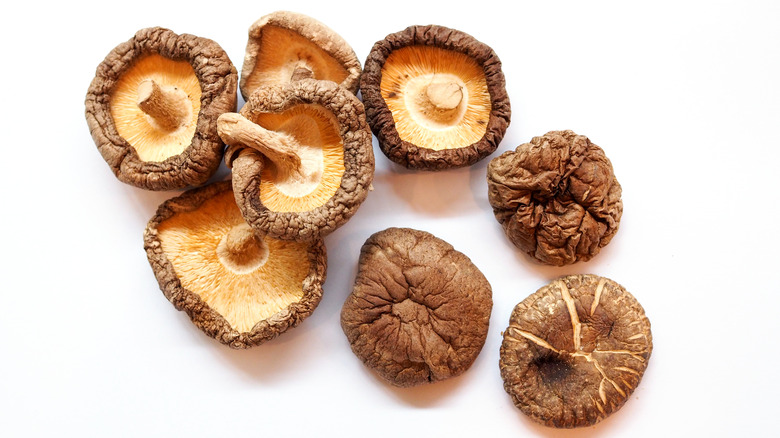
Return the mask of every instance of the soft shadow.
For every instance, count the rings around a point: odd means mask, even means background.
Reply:
[[[533,436],[553,438],[568,438],[572,437],[581,438],[598,437],[598,436],[614,434],[619,430],[627,430],[627,425],[625,424],[629,415],[621,415],[620,411],[614,413],[598,423],[592,426],[570,429],[558,429],[553,427],[549,427],[535,422],[515,407],[516,415],[526,431],[530,431]]]
[[[465,376],[460,376],[437,382],[406,388],[394,387],[374,376],[374,378],[378,385],[383,385],[383,390],[395,398],[409,405],[420,408],[425,408],[434,406],[447,396],[453,393],[461,386],[460,381]]]
[[[456,169],[432,172],[426,171],[418,171],[412,172],[394,164],[393,171],[378,172],[375,176],[375,187],[390,187],[393,195],[408,204],[414,211],[433,216],[452,216],[460,214],[476,206],[470,184],[469,169]]]
[[[222,361],[239,370],[253,380],[268,383],[277,383],[296,378],[301,375],[301,368],[316,360],[317,352],[315,348],[306,348],[316,336],[315,331],[311,329],[312,324],[307,324],[308,320],[304,320],[299,327],[292,328],[275,338],[260,345],[243,350],[232,349],[207,337],[202,341],[204,349],[209,349],[217,359]]]

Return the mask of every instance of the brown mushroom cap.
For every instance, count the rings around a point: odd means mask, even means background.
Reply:
[[[573,275],[561,278],[540,289],[517,305],[512,313],[500,351],[500,367],[505,389],[511,396],[515,405],[532,419],[544,425],[561,428],[589,426],[597,423],[622,407],[641,380],[652,351],[652,338],[649,321],[637,300],[620,285],[609,279],[592,275]]]
[[[491,160],[487,173],[489,201],[496,217],[510,240],[519,248],[540,262],[560,266],[590,259],[609,243],[617,231],[622,214],[621,187],[614,174],[611,163],[602,149],[583,136],[570,131],[551,131],[526,143]]]
[[[302,164],[292,169],[302,169],[301,173],[284,169],[286,159],[272,158],[242,144],[248,140],[227,135],[227,115],[220,120],[220,133],[230,145],[225,159],[233,172],[232,180],[237,202],[247,222],[256,230],[278,239],[293,240],[317,239],[333,231],[351,218],[366,197],[374,172],[374,160],[371,134],[366,123],[362,104],[353,94],[332,82],[312,79],[303,79],[287,84],[281,84],[257,89],[240,112],[242,117],[262,128],[257,130],[278,144],[284,143],[286,149],[296,152]]]
[[[139,30],[134,37],[112,50],[98,67],[86,97],[86,118],[93,138],[101,154],[119,180],[128,184],[151,190],[167,190],[202,184],[217,171],[225,147],[216,131],[216,118],[222,113],[236,110],[237,72],[227,55],[215,41],[186,34],[178,35],[167,29],[156,27]]]
[[[229,180],[193,189],[163,203],[149,223],[144,234],[144,246],[150,263],[165,297],[178,309],[186,312],[196,326],[208,335],[233,348],[246,348],[263,343],[296,326],[314,311],[321,299],[327,260],[323,241],[303,242],[282,241],[256,235],[244,221],[236,205]]]
[[[360,85],[368,121],[379,142],[382,151],[389,159],[405,167],[415,169],[438,170],[471,165],[495,151],[509,125],[511,112],[500,60],[492,49],[464,32],[435,25],[412,26],[375,43],[366,61]]]
[[[285,11],[278,11],[264,16],[252,25],[249,30],[249,37],[240,82],[241,94],[246,101],[257,88],[278,83],[289,83],[297,68],[305,68],[312,72],[314,79],[334,81],[354,94],[357,90],[362,69],[360,62],[350,45],[340,36],[321,22],[302,14]]]
[[[457,251],[448,243],[426,232],[402,228],[390,228],[373,234],[362,247],[354,289],[343,305],[341,316],[341,324],[353,351],[367,366],[388,382],[396,386],[406,387],[445,379],[459,375],[469,368],[483,347],[486,338],[492,306],[492,293],[490,285],[484,276],[468,257]]]

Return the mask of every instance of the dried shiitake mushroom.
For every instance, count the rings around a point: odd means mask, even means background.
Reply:
[[[312,313],[320,301],[326,273],[326,250],[322,241],[304,242],[281,241],[257,234],[246,224],[236,205],[230,182],[224,181],[193,189],[163,203],[148,224],[144,234],[144,248],[164,296],[179,310],[185,311],[196,326],[208,335],[233,348],[247,348],[269,340],[297,325]]]
[[[492,49],[464,32],[436,25],[412,26],[375,43],[366,61],[360,85],[368,121],[379,142],[382,151],[391,160],[405,167],[415,169],[438,170],[471,165],[495,151],[509,124],[511,111],[500,60]]]
[[[602,149],[586,137],[567,130],[549,132],[495,158],[489,163],[487,173],[489,201],[496,217],[510,240],[519,248],[540,262],[560,266],[590,259],[609,243],[617,231],[622,214],[621,187],[614,174],[612,165]]]
[[[366,123],[362,105],[355,95],[331,81],[322,81],[308,78],[289,83],[258,88],[240,112],[225,114],[218,119],[219,136],[229,145],[226,155],[226,163],[232,167],[232,179],[236,200],[247,222],[256,230],[278,239],[295,240],[317,239],[338,228],[354,214],[365,198],[375,173],[371,134]]]
[[[505,388],[518,408],[535,421],[548,426],[563,428],[591,426],[621,408],[641,380],[652,351],[652,338],[649,321],[637,300],[620,285],[609,279],[593,275],[573,275],[561,278],[540,289],[517,305],[512,313],[500,351],[500,368]]]
[[[316,79],[336,82],[354,94],[357,90],[362,69],[360,62],[352,48],[344,39],[322,23],[306,15],[285,11],[278,11],[262,17],[251,26],[240,81],[240,90],[246,101],[257,88],[278,83],[286,83],[296,79],[300,74],[309,75]]]
[[[167,29],[157,27],[139,30],[131,39],[112,50],[98,67],[86,97],[86,118],[93,138],[101,154],[119,180],[138,187],[153,190],[166,190],[204,183],[215,173],[222,159],[224,146],[216,131],[216,119],[221,113],[236,110],[237,71],[222,48],[215,41],[186,34],[178,35]]]
[[[427,232],[402,228],[390,228],[370,236],[361,249],[358,272],[353,290],[342,307],[341,324],[353,351],[367,366],[392,385],[404,387],[438,381],[459,375],[469,368],[483,347],[486,338],[492,306],[492,293],[490,284],[468,257],[454,249],[451,245]]]

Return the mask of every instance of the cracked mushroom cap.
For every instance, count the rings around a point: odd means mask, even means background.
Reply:
[[[293,240],[317,239],[331,232],[346,222],[357,210],[365,198],[373,178],[374,162],[371,134],[367,126],[361,102],[347,90],[330,81],[321,81],[308,78],[258,89],[238,114],[226,114],[219,118],[219,134],[229,146],[225,160],[232,169],[232,180],[237,202],[247,222],[256,230],[278,239]]]
[[[411,169],[439,170],[472,165],[496,150],[509,124],[511,111],[500,60],[492,49],[464,32],[435,25],[412,26],[375,43],[366,61],[360,86],[368,120],[384,154],[392,161]]]
[[[487,175],[489,200],[496,218],[512,243],[535,259],[543,263],[560,266],[589,260],[611,241],[618,229],[623,209],[620,185],[615,177],[611,163],[602,149],[587,138],[570,131],[552,131],[495,158],[488,165]]]
[[[620,285],[609,279],[593,275],[574,275],[561,278],[540,289],[517,305],[512,313],[500,351],[500,368],[505,388],[518,408],[535,421],[551,427],[566,428],[589,426],[597,423],[622,407],[641,380],[652,351],[652,338],[649,321],[637,300]]]
[[[185,311],[196,326],[209,336],[233,348],[246,348],[260,344],[294,327],[311,314],[320,302],[326,273],[326,250],[322,241],[306,242],[282,241],[255,234],[244,221],[235,203],[230,182],[225,181],[193,189],[163,203],[148,224],[144,234],[144,246],[150,263],[164,295],[178,310]]]
[[[118,179],[128,184],[149,190],[167,190],[202,184],[215,173],[222,159],[224,146],[216,131],[216,119],[222,113],[236,110],[237,72],[227,55],[215,41],[186,34],[178,35],[167,29],[157,27],[139,30],[131,39],[112,50],[98,67],[86,97],[86,118],[93,138],[99,151]]]
[[[402,228],[390,228],[373,234],[361,248],[358,272],[352,292],[343,305],[341,316],[341,324],[354,353],[367,366],[392,385],[406,387],[438,381],[459,375],[469,368],[483,347],[486,338],[492,306],[492,292],[490,284],[469,258],[444,241],[426,232]]]
[[[362,69],[361,64],[351,46],[340,36],[321,22],[302,14],[285,11],[278,11],[262,17],[249,28],[249,37],[240,82],[241,94],[246,101],[257,88],[280,83],[287,83],[294,80],[296,70],[307,69],[315,79],[333,81],[355,94],[357,90]]]

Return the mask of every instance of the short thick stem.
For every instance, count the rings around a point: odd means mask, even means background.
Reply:
[[[217,130],[220,137],[228,146],[241,147],[248,147],[258,151],[276,165],[277,169],[283,172],[301,174],[303,171],[300,157],[296,151],[298,145],[294,138],[285,134],[268,130],[254,123],[238,113],[224,113],[217,120]]]
[[[313,74],[312,70],[307,67],[298,65],[300,66],[296,66],[296,67],[291,76],[291,82],[292,82],[304,79],[308,79],[313,78]]]
[[[232,228],[225,237],[225,249],[232,255],[236,256],[247,253],[252,246],[257,244],[253,230],[247,225],[243,227],[243,223],[241,226],[236,226]]]
[[[217,254],[223,265],[227,267],[234,272],[239,274],[249,272],[264,264],[268,258],[269,252],[267,247],[262,238],[255,234],[254,230],[247,223],[243,223],[234,226],[225,234],[216,249]]]
[[[441,110],[451,110],[457,108],[461,103],[463,99],[463,92],[460,85],[453,82],[444,82],[442,83],[432,83],[426,87],[426,96],[432,105]]]
[[[186,93],[176,87],[170,86],[162,86],[153,80],[144,80],[138,87],[137,103],[141,110],[152,118],[157,125],[163,129],[169,131],[173,131],[188,123],[192,116],[192,105]]]

